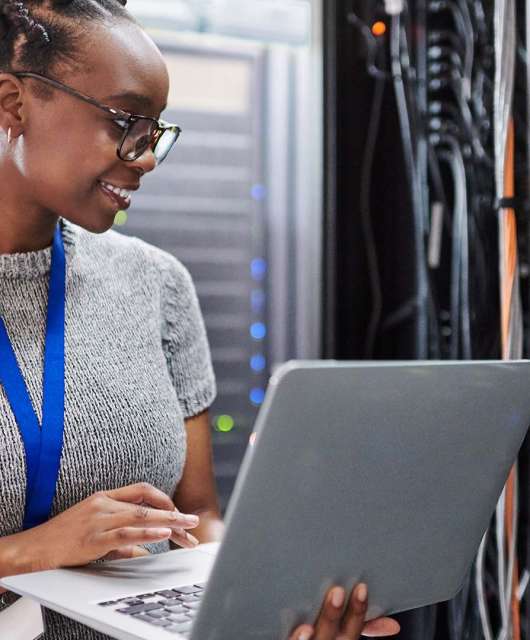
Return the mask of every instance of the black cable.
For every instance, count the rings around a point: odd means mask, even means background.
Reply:
[[[446,192],[441,173],[439,162],[432,144],[430,144],[428,155],[430,177],[438,199],[443,204],[443,216],[444,226],[448,235],[451,235],[451,215]]]
[[[402,76],[400,55],[401,51],[401,30],[400,15],[392,15],[391,26],[391,59],[392,73],[402,141],[404,159],[411,197],[414,220],[414,233],[416,284],[416,299],[414,307],[416,311],[415,346],[416,352],[414,357],[425,360],[428,350],[428,280],[426,270],[424,239],[424,212],[422,208],[422,199],[416,171],[416,160],[405,89]]]
[[[374,349],[377,332],[381,317],[382,307],[382,293],[376,245],[372,228],[371,213],[371,198],[372,176],[376,142],[379,131],[385,84],[385,78],[377,77],[375,81],[373,102],[371,108],[362,166],[360,193],[360,207],[364,239],[365,243],[372,299],[372,309],[368,326],[365,350],[365,358],[370,359],[374,358]]]

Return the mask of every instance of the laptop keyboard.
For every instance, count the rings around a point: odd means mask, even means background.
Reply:
[[[112,608],[115,612],[133,617],[133,618],[164,630],[171,634],[180,634],[189,637],[194,618],[200,605],[202,595],[205,587],[205,583],[173,588],[130,596],[116,600],[97,603],[103,607]]]

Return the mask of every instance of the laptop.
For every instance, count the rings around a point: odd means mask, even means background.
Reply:
[[[349,589],[360,580],[369,586],[368,619],[451,599],[461,588],[530,423],[530,362],[317,362],[289,362],[274,373],[257,419],[253,444],[248,449],[228,508],[226,533],[222,545],[210,544],[160,555],[4,578],[1,585],[120,640],[163,640],[173,638],[197,640],[282,639],[301,621],[314,621],[328,586],[338,583]]]

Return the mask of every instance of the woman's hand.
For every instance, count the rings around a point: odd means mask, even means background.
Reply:
[[[145,482],[114,490],[98,492],[42,525],[13,536],[20,551],[30,550],[31,555],[30,570],[43,570],[83,565],[97,559],[133,557],[147,554],[138,545],[160,542],[170,538],[181,546],[196,546],[195,538],[185,530],[198,526],[199,520],[198,516],[180,513],[166,494]]]
[[[297,628],[290,636],[290,640],[357,640],[361,634],[370,637],[378,637],[395,635],[399,632],[400,628],[397,622],[389,618],[381,618],[365,623],[365,617],[368,606],[368,594],[366,585],[358,584],[352,593],[345,608],[345,590],[340,587],[332,587],[326,595],[320,613],[314,626],[304,625]]]

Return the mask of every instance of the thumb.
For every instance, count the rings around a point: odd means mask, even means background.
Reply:
[[[139,557],[149,556],[151,554],[145,548],[138,546],[125,546],[111,552],[106,555],[103,559],[108,560],[127,559]]]

